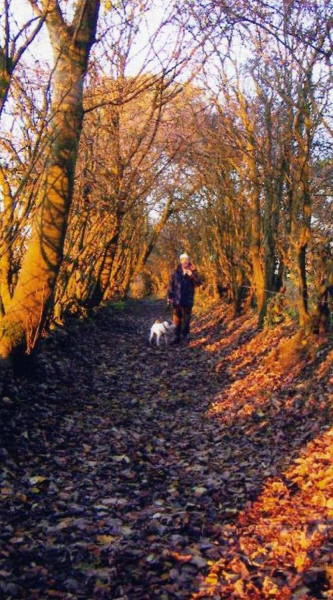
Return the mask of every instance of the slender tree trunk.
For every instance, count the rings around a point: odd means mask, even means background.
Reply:
[[[119,239],[113,263],[108,287],[106,293],[105,299],[111,299],[117,294],[125,297],[133,274],[133,256],[138,257],[134,250],[136,246],[135,241],[135,228],[130,230],[130,232],[124,230],[120,239]]]
[[[0,356],[5,359],[11,354],[12,350],[26,339],[35,339],[45,320],[47,309],[52,299],[57,275],[62,257],[68,215],[72,198],[75,167],[83,117],[82,100],[83,82],[87,67],[89,53],[94,40],[99,7],[99,0],[78,0],[72,25],[68,26],[64,21],[57,0],[45,0],[53,10],[49,12],[46,21],[55,57],[54,82],[54,91],[51,110],[52,126],[48,155],[38,193],[37,207],[27,250],[23,260],[18,282],[11,302],[1,325]]]
[[[272,215],[273,201],[272,192],[270,189],[266,189],[265,207],[264,224],[263,222],[264,234],[264,278],[265,298],[265,306],[262,312],[262,323],[267,311],[267,305],[271,295],[274,290],[274,279],[275,257],[275,247],[273,230],[272,225]]]
[[[291,230],[292,245],[295,253],[294,259],[295,269],[297,279],[298,297],[299,323],[301,327],[305,327],[309,321],[307,280],[306,267],[306,259],[307,247],[311,237],[311,224],[312,206],[310,186],[310,149],[312,138],[311,132],[310,109],[311,104],[309,99],[310,95],[311,82],[308,77],[305,84],[298,111],[295,116],[294,123],[294,132],[297,143],[297,153],[294,164],[294,179],[295,191],[293,199],[294,203],[291,213],[292,217]]]
[[[262,262],[261,251],[261,226],[260,205],[260,201],[258,193],[254,191],[252,202],[252,225],[251,246],[250,250],[256,293],[257,303],[257,307],[259,315],[258,320],[259,326],[262,326],[266,312],[267,306],[267,298],[265,284],[265,276]]]
[[[35,26],[31,29],[25,25],[20,31],[19,35],[16,34],[16,40],[13,44],[11,33],[11,27],[10,23],[11,19],[10,14],[11,11],[10,0],[5,0],[3,3],[1,18],[3,23],[2,33],[3,33],[3,40],[0,41],[0,117],[1,117],[5,103],[7,99],[14,72],[24,53],[35,38],[43,25],[45,18],[45,13],[37,9],[38,18]],[[23,41],[21,45],[17,44],[18,40]]]
[[[11,244],[13,236],[13,200],[10,187],[2,168],[0,170],[0,188],[2,191],[3,203],[2,226],[2,243],[0,261],[0,288],[1,308],[5,313],[11,301],[11,277],[12,255],[12,249]]]
[[[250,195],[251,217],[251,235],[250,252],[257,303],[257,307],[259,315],[258,320],[258,325],[262,327],[267,308],[267,297],[265,285],[265,267],[263,263],[261,233],[262,235],[262,221],[260,207],[260,189],[261,185],[260,176],[256,160],[257,150],[257,144],[254,131],[254,125],[248,114],[247,104],[244,95],[238,87],[237,94],[239,105],[239,114],[246,132],[246,148],[245,159],[248,166],[250,185],[252,189]]]
[[[303,327],[309,322],[308,297],[308,290],[307,281],[306,262],[308,242],[311,236],[311,229],[310,225],[311,217],[311,207],[310,194],[306,184],[301,199],[303,205],[302,208],[302,225],[299,227],[295,226],[293,229],[294,235],[293,239],[295,251],[296,272],[298,293],[298,300],[299,322],[300,326]]]
[[[149,238],[144,241],[134,272],[132,275],[133,279],[139,274],[141,273],[148,259],[156,244],[156,243],[172,213],[172,204],[173,200],[171,196],[169,198],[162,215],[159,221],[155,226]]]
[[[299,305],[299,317],[300,325],[303,326],[307,324],[308,318],[308,291],[307,287],[306,266],[306,252],[307,246],[303,245],[299,247],[297,254],[297,263],[298,283]]]
[[[98,279],[102,294],[101,300],[107,301],[109,298],[109,289],[111,277],[112,270],[114,265],[115,258],[117,251],[118,242],[120,233],[120,223],[115,233],[112,237],[107,246],[105,250],[103,261],[99,274]]]
[[[8,94],[10,82],[11,72],[10,58],[6,56],[4,49],[0,47],[0,114],[1,114]]]

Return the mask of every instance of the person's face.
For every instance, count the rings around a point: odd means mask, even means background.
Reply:
[[[186,269],[189,266],[190,262],[189,258],[183,258],[181,261],[181,263],[182,267]]]

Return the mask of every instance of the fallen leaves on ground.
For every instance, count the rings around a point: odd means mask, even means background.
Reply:
[[[2,439],[0,445],[1,474],[0,593],[6,598],[170,599],[175,598],[259,598],[299,599],[332,597],[332,441],[330,395],[332,391],[330,339],[319,339],[313,352],[291,368],[283,369],[269,357],[271,352],[294,334],[291,326],[257,332],[253,315],[232,318],[220,303],[194,321],[192,339],[187,347],[147,347],[148,330],[161,310],[161,302],[129,302],[125,312],[115,312],[111,307],[99,312],[94,320],[69,323],[67,330],[44,340],[33,373],[7,383],[1,403]]]

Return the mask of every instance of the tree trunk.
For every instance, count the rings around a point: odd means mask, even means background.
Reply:
[[[68,26],[63,19],[57,0],[44,0],[52,10],[47,14],[46,21],[55,57],[55,66],[53,74],[54,88],[51,110],[51,131],[47,158],[38,193],[37,206],[30,239],[26,253],[23,259],[18,281],[13,297],[1,325],[0,356],[6,359],[12,351],[26,339],[30,347],[42,328],[48,307],[51,303],[58,271],[61,262],[68,215],[72,198],[78,144],[82,126],[83,116],[82,102],[83,80],[86,72],[89,53],[94,40],[99,7],[99,0],[78,0],[72,25]]]
[[[307,247],[311,237],[311,226],[312,204],[310,186],[310,149],[312,140],[310,112],[311,110],[311,82],[309,74],[306,79],[300,100],[300,104],[294,120],[294,132],[297,143],[297,151],[294,163],[294,205],[291,211],[291,233],[292,243],[296,256],[294,257],[297,280],[298,294],[299,323],[301,327],[305,327],[309,321],[307,280],[306,267],[306,257]]]
[[[144,242],[140,253],[138,259],[134,272],[132,275],[133,279],[142,272],[148,259],[156,244],[156,243],[173,211],[172,207],[173,201],[172,195],[168,199],[160,220],[156,224],[151,233]]]
[[[8,94],[11,74],[11,66],[9,57],[6,56],[4,49],[0,47],[0,114],[1,114]]]
[[[308,311],[308,291],[307,287],[306,266],[306,253],[307,245],[301,245],[297,251],[297,263],[298,285],[298,295],[299,317],[299,322],[301,327],[304,327],[307,323],[309,318]]]
[[[262,258],[262,243],[261,239],[262,229],[262,221],[260,209],[260,196],[261,180],[257,162],[257,142],[254,129],[254,125],[248,113],[247,103],[243,94],[239,87],[237,90],[237,96],[239,104],[239,115],[242,121],[246,134],[246,146],[245,159],[248,166],[250,186],[251,190],[250,195],[251,237],[250,252],[257,303],[257,307],[259,316],[257,321],[260,328],[263,324],[267,308],[267,295],[265,285],[265,269]]]
[[[109,290],[112,272],[116,255],[117,254],[118,242],[120,234],[121,225],[119,223],[119,226],[109,242],[106,246],[102,264],[98,276],[98,280],[101,290],[101,300],[105,301],[109,300]]]
[[[12,244],[14,224],[13,223],[13,200],[10,187],[2,168],[0,168],[0,188],[2,192],[3,207],[1,235],[2,239],[0,261],[0,294],[2,315],[7,309],[11,300],[11,277],[12,255]]]
[[[267,304],[267,298],[265,284],[265,276],[262,263],[261,254],[261,238],[260,240],[261,230],[260,201],[258,193],[254,192],[256,197],[252,200],[252,224],[251,247],[250,252],[251,256],[254,280],[256,292],[257,303],[257,307],[259,315],[258,319],[258,323],[260,327],[263,325],[264,318],[266,314]]]

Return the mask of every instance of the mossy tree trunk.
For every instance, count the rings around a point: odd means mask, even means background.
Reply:
[[[22,264],[17,285],[4,317],[1,322],[0,357],[7,358],[12,351],[26,339],[30,345],[42,327],[53,295],[56,279],[61,261],[68,216],[73,192],[74,174],[78,145],[83,119],[82,97],[84,76],[86,72],[90,49],[94,41],[99,8],[99,0],[77,0],[72,25],[67,25],[64,20],[57,0],[44,0],[44,9],[48,8],[46,22],[54,54],[55,64],[53,75],[53,94],[51,110],[51,127],[48,151],[36,201],[36,210],[29,242]]]

